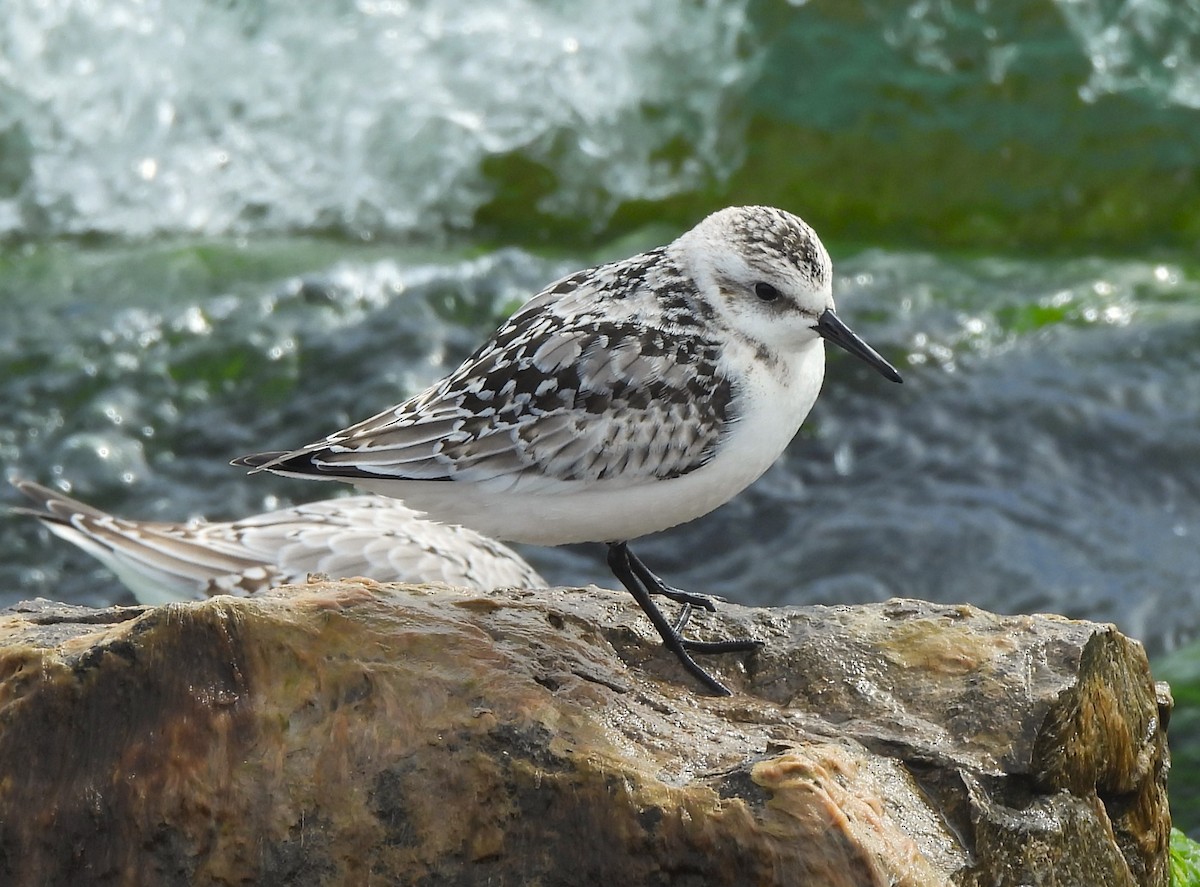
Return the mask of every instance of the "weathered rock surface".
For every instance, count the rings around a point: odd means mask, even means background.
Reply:
[[[899,600],[871,606],[758,610],[729,604],[692,622],[719,635],[755,634],[768,642],[759,654],[703,658],[737,692],[730,699],[700,696],[625,594],[594,589],[490,593],[349,581],[279,589],[265,597],[98,611],[36,602],[0,614],[0,882],[7,884],[530,884],[1099,885],[1167,885],[1166,721],[1170,701],[1158,701],[1142,649],[1111,627],[1050,617],[1000,617],[974,609]]]

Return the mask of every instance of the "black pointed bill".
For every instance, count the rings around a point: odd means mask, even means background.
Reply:
[[[848,327],[831,309],[827,309],[819,317],[815,329],[821,337],[865,361],[885,377],[897,383],[903,382],[900,374],[887,360]]]

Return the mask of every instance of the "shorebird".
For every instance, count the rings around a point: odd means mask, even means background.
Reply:
[[[192,521],[183,523],[137,521],[117,517],[31,481],[17,480],[13,484],[38,506],[13,510],[35,517],[57,535],[78,546],[110,568],[143,605],[199,599],[218,594],[246,595],[284,583],[303,582],[309,573],[323,573],[334,578],[365,577],[385,582],[442,583],[484,590],[501,587],[544,588],[547,582],[513,550],[474,531],[424,520],[397,500],[371,495],[340,498],[278,510],[233,522]]]
[[[608,542],[608,564],[650,618],[663,641],[690,673],[715,694],[731,692],[697,663],[691,654],[751,651],[761,644],[749,638],[703,643],[682,637],[694,606],[713,611],[711,599],[668,586],[629,550],[628,541],[695,519],[729,500],[761,475],[792,440],[819,393],[825,370],[824,342],[831,342],[865,361],[893,382],[902,381],[897,371],[834,313],[831,260],[815,232],[799,218],[780,209],[754,206],[720,210],[666,246],[566,276],[535,295],[452,373],[400,404],[297,450],[244,456],[233,463],[292,477],[341,481],[396,498],[436,520],[466,526],[503,540],[543,545]],[[673,625],[651,599],[657,593],[684,605]]]

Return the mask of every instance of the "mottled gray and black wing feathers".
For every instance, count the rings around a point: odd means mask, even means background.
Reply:
[[[600,312],[555,311],[556,298],[579,278],[568,278],[522,309],[451,375],[408,401],[317,443],[266,463],[264,467],[305,474],[428,481],[457,480],[530,490],[548,482],[622,483],[683,475],[708,462],[730,418],[731,384],[718,368],[718,345],[699,336],[665,334],[660,325],[642,322],[636,314],[603,317]],[[576,307],[584,294],[577,290],[569,294]]]

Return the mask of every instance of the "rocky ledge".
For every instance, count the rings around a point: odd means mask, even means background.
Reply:
[[[754,635],[768,641],[761,653],[702,658],[736,693],[728,699],[700,695],[626,595],[594,588],[484,594],[442,587],[388,586],[358,580],[282,588],[255,599],[217,598],[201,603],[95,610],[34,601],[0,613],[0,882],[15,884],[535,884],[1106,885],[1167,885],[1166,721],[1171,706],[1165,686],[1154,686],[1142,648],[1110,627],[1047,616],[1011,617],[908,600],[866,606],[753,609],[730,604],[692,619],[700,635]]]

